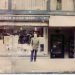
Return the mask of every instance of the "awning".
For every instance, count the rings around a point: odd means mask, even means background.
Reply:
[[[43,23],[37,22],[39,23],[33,22],[35,23],[29,22],[25,22],[27,23],[22,22],[24,23],[20,22],[0,22],[0,26],[48,26],[48,24],[47,23]]]
[[[48,16],[40,15],[42,16],[38,15],[39,16],[35,15],[0,15],[0,26],[48,26],[49,18]]]
[[[75,16],[50,16],[49,22],[49,26],[52,27],[75,27]]]

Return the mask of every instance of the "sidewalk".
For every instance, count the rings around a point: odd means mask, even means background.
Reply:
[[[15,72],[19,73],[32,72],[71,72],[75,71],[75,59],[50,59],[47,57],[38,57],[37,61],[35,62],[30,62],[30,60],[26,58],[24,59],[19,60],[17,59],[15,68]]]
[[[66,72],[74,72],[75,70],[75,59],[67,59],[69,58],[63,59],[51,59],[48,57],[38,57],[36,62],[30,62],[30,58],[28,57],[0,57],[0,73],[29,73],[27,72],[32,73],[36,73],[41,72],[39,73],[44,72],[44,73],[47,72],[45,73],[49,72],[53,73],[51,72],[59,72],[57,73]]]

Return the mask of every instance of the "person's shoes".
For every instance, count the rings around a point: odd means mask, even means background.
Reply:
[[[32,62],[34,60],[29,60]]]
[[[36,62],[36,60],[33,61]]]

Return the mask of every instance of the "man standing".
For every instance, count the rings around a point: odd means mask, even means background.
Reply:
[[[34,32],[34,36],[31,40],[31,44],[33,49],[31,52],[31,61],[34,61],[32,60],[36,61],[37,53],[39,45],[39,40],[37,36],[37,33]]]

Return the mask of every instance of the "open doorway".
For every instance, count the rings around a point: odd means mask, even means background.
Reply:
[[[53,58],[74,58],[74,29],[72,28],[50,28],[49,32],[50,30],[49,38],[50,36],[50,44],[49,42],[50,48],[49,46],[50,53],[50,57]]]

